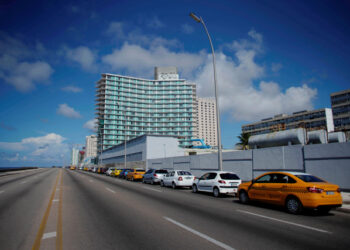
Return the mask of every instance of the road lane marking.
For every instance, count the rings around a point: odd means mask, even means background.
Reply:
[[[168,221],[190,232],[202,238],[207,240],[212,243],[224,249],[228,249],[233,250],[235,249],[225,244],[210,237],[209,236],[199,232],[187,226],[172,219],[164,216],[163,218]]]
[[[42,240],[50,238],[56,237],[56,232],[51,232],[49,233],[45,233],[42,238]]]
[[[0,190],[0,194],[5,192],[6,191]]]
[[[93,182],[93,180],[89,180],[89,182]]]
[[[27,183],[27,181],[23,181],[19,184],[23,184]]]
[[[55,195],[55,191],[58,183],[59,177],[59,175],[57,175],[56,182],[52,191],[52,193],[46,210],[43,218],[40,225],[36,238],[32,247],[32,250],[39,250],[41,241],[48,218],[52,204],[52,201]]]
[[[163,192],[160,190],[154,189],[152,188],[144,187],[142,188],[146,189],[158,192]]]
[[[58,202],[60,200],[58,199],[54,199],[53,202]]]
[[[57,222],[57,231],[56,246],[56,250],[62,250],[62,244],[63,246],[62,239],[62,198],[63,192],[62,188],[63,184],[63,175],[61,170],[60,188],[58,189],[60,190],[59,195],[58,215]]]
[[[109,187],[104,187],[107,188],[105,189],[113,193],[117,193],[113,190],[108,188]]]
[[[296,223],[287,221],[274,218],[258,214],[253,213],[246,211],[237,209],[236,211],[243,213],[249,214],[252,215],[263,218],[275,221],[300,227],[307,229],[316,231],[324,233],[329,233],[329,234],[333,233],[325,230],[312,227]]]

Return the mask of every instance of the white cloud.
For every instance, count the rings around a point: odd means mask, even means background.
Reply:
[[[55,161],[61,163],[62,163],[62,155],[67,155],[69,152],[69,146],[63,142],[66,140],[66,139],[60,135],[53,133],[49,133],[44,136],[38,137],[31,137],[22,139],[20,142],[0,142],[0,149],[10,151],[16,151],[15,155],[8,153],[1,153],[5,161],[12,162],[34,161],[37,162],[51,162]]]
[[[37,43],[35,47],[30,48],[17,39],[4,34],[5,33],[0,33],[0,78],[4,79],[5,82],[14,86],[19,92],[27,92],[35,88],[35,85],[41,83],[48,83],[50,77],[54,71],[48,63],[41,60],[34,60],[32,59],[46,52],[42,44]]]
[[[266,80],[262,81],[262,77],[266,78],[266,69],[264,65],[256,62],[256,56],[264,53],[263,36],[254,30],[249,30],[248,37],[222,46],[222,50],[217,51],[216,55],[218,86],[220,101],[220,108],[222,112],[230,113],[235,120],[244,121],[253,121],[280,113],[288,113],[300,110],[300,109],[313,109],[313,101],[317,94],[317,90],[301,84],[282,89],[279,83]],[[136,31],[125,33],[125,23],[112,23],[107,31],[118,36],[125,43],[111,53],[102,57],[102,62],[109,66],[113,71],[123,71],[128,74],[143,77],[152,77],[154,66],[175,66],[179,68],[180,76],[197,84],[197,96],[214,96],[212,56],[203,51],[196,53],[177,51],[163,38],[144,35]],[[282,64],[274,64],[272,68],[276,71],[281,70]],[[132,40],[136,36],[145,40]]]
[[[162,37],[158,36],[145,34],[139,29],[133,29],[128,32],[124,31],[132,29],[127,24],[120,22],[111,22],[106,30],[106,34],[115,38],[116,40],[126,42],[133,44],[151,48],[161,46],[172,48],[176,48],[181,47],[181,43],[176,39],[166,39]]]
[[[70,107],[66,104],[60,104],[57,110],[57,114],[59,114],[69,118],[73,118],[76,119],[81,118],[81,117],[80,113],[76,111],[71,107]]]
[[[276,73],[280,71],[283,67],[284,66],[280,63],[273,63],[272,62],[271,67],[272,72]]]
[[[153,18],[147,21],[147,26],[151,28],[157,29],[161,28],[165,26],[164,23],[161,22],[157,16],[154,16]]]
[[[183,33],[188,34],[190,34],[194,32],[194,30],[193,26],[187,24],[183,24],[182,27],[182,29]]]
[[[82,92],[82,89],[78,87],[72,86],[65,86],[67,87],[63,87],[62,90],[62,91],[76,93]]]
[[[67,58],[72,61],[78,63],[84,70],[89,71],[94,71],[97,69],[96,62],[96,56],[88,47],[84,46],[79,46],[78,48],[72,49],[68,48],[64,48],[64,52]]]
[[[235,120],[253,121],[273,115],[281,113],[288,113],[304,109],[313,109],[312,101],[317,96],[317,90],[309,88],[307,85],[289,87],[285,91],[281,90],[278,83],[272,82],[260,81],[259,85],[255,87],[254,82],[258,81],[261,77],[265,76],[265,68],[259,65],[255,62],[255,58],[258,53],[262,51],[262,36],[254,31],[248,33],[254,41],[244,39],[239,42],[234,41],[229,47],[235,51],[233,59],[221,52],[217,54],[217,71],[219,97],[220,101],[219,103],[221,111],[230,113]],[[211,62],[207,60],[205,65],[195,78],[196,83],[199,96],[214,96],[213,83],[213,71]]]
[[[96,133],[97,131],[97,124],[98,120],[97,119],[93,119],[88,121],[82,126],[85,128],[90,130],[91,131]]]
[[[112,54],[102,57],[102,62],[110,66],[114,70],[121,70],[125,69],[132,74],[151,76],[155,66],[177,66],[182,73],[182,76],[189,76],[199,67],[200,67],[206,57],[205,53],[201,52],[198,54],[193,54],[185,52],[173,52],[162,46],[158,46],[147,49],[144,48],[139,45],[134,45],[126,43],[119,49],[115,49]]]

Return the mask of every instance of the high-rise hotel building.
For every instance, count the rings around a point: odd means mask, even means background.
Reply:
[[[197,98],[198,115],[197,122],[197,137],[200,139],[204,139],[204,142],[208,145],[213,146],[217,146],[217,133],[216,110],[216,103],[214,98]]]
[[[180,79],[176,67],[156,67],[154,80],[111,74],[102,74],[102,78],[96,84],[97,91],[96,96],[96,113],[98,121],[98,151],[104,150],[118,144],[144,134],[175,136],[179,138],[180,146],[185,147],[192,145],[191,139],[194,135],[196,126],[196,87],[194,83],[185,82],[187,80]]]

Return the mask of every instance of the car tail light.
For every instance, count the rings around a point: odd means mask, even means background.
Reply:
[[[183,178],[182,177],[178,177],[178,181],[183,181]]]
[[[152,175],[155,177],[157,177],[157,174]]]
[[[193,177],[193,180],[196,180],[196,177]]]
[[[313,187],[308,187],[307,190],[312,193],[322,193],[323,191],[324,190],[319,188]]]
[[[219,180],[218,182],[222,184],[226,184],[227,183],[223,180]]]
[[[338,188],[337,191],[339,194],[341,192],[340,188]]]

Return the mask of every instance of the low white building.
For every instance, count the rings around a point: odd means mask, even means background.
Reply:
[[[184,148],[179,147],[179,142],[177,137],[171,136],[149,135],[142,135],[126,142],[126,145],[123,143],[112,147],[103,151],[101,156],[99,157],[100,165],[103,165],[107,167],[116,167],[125,168],[125,154],[126,156],[126,168],[139,167],[147,169],[147,160],[152,159],[172,157],[181,156],[185,156]]]

